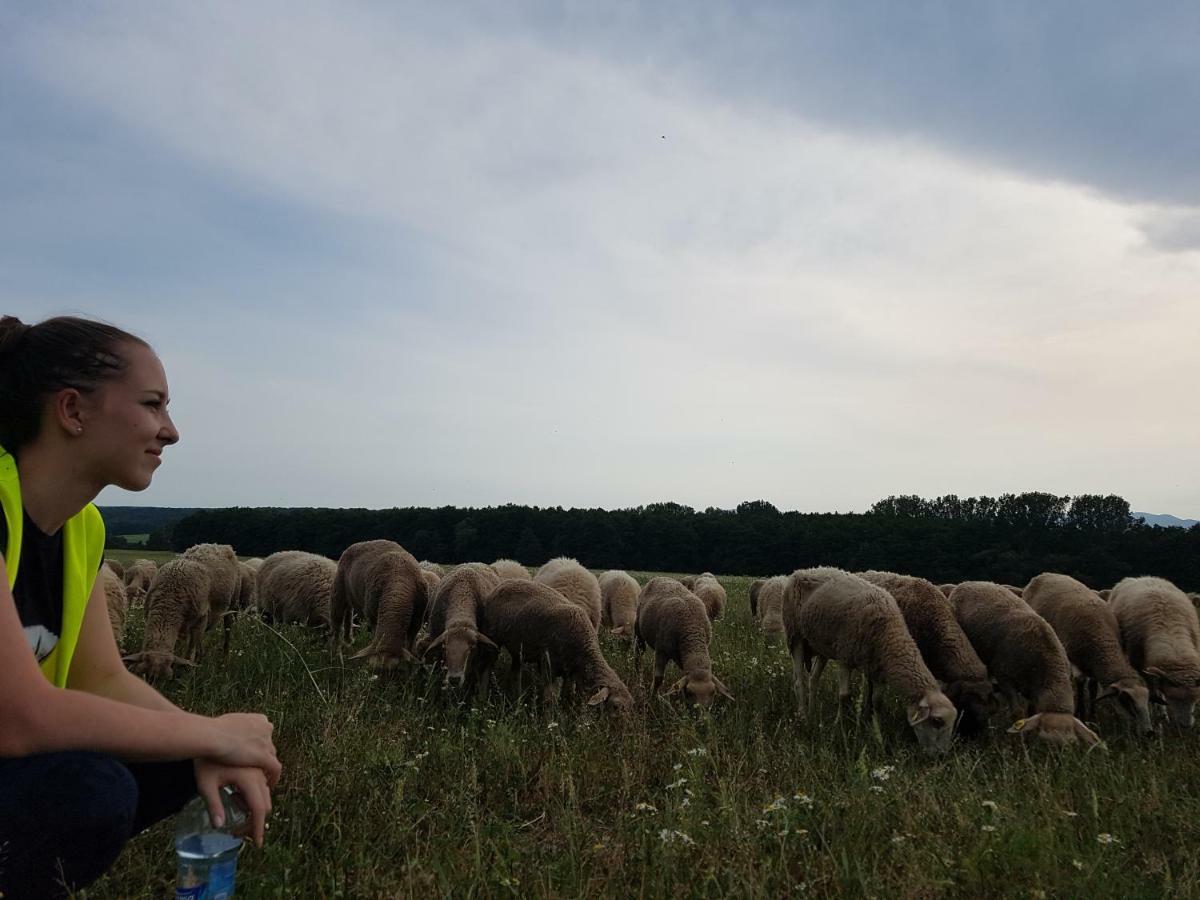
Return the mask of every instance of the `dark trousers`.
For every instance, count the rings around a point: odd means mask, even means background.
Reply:
[[[0,895],[6,899],[61,896],[69,889],[80,889],[100,877],[116,859],[127,840],[150,825],[178,811],[196,792],[192,760],[160,763],[124,763],[104,754],[89,752],[59,752],[14,759],[0,759]]]

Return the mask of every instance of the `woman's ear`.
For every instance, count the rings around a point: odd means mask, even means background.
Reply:
[[[51,407],[51,414],[55,423],[69,435],[81,435],[84,430],[85,401],[83,396],[79,390],[74,388],[62,388],[53,395]]]

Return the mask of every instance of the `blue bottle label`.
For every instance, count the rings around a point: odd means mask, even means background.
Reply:
[[[201,900],[206,885],[202,884],[191,887],[177,887],[175,895],[176,900]]]
[[[207,894],[201,895],[207,900],[228,900],[233,897],[236,877],[237,856],[222,863],[215,864],[210,868]]]

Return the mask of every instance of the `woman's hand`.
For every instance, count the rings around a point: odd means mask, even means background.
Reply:
[[[272,808],[269,785],[266,776],[261,769],[254,766],[228,766],[206,759],[197,759],[194,763],[196,781],[199,794],[205,800],[210,818],[216,827],[224,826],[224,809],[221,801],[220,790],[223,786],[229,785],[235,788],[249,814],[246,825],[237,831],[238,835],[249,834],[257,847],[262,847],[266,819]]]
[[[219,747],[211,758],[215,762],[231,767],[254,767],[261,770],[269,787],[274,787],[278,780],[282,769],[272,740],[273,726],[265,716],[259,714],[241,713],[231,713],[211,719],[220,732]]]

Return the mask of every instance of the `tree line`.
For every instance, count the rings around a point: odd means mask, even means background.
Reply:
[[[1189,529],[1150,527],[1131,515],[1128,502],[1117,496],[1083,495],[1071,497],[1034,492],[988,498],[889,496],[862,514],[784,512],[763,500],[742,502],[734,509],[709,508],[701,511],[669,501],[620,510],[544,508],[523,506],[366,509],[292,508],[231,508],[198,510],[153,532],[148,546],[179,550],[206,541],[232,544],[240,554],[263,556],[282,549],[299,549],[337,558],[349,544],[382,537],[398,542],[418,558],[450,563],[509,557],[534,567],[558,555],[573,556],[590,568],[756,575],[783,574],[809,565],[835,565],[849,570],[880,569],[919,575],[939,583],[981,579],[1021,585],[1043,570],[1067,573],[1096,588],[1106,587],[1129,575],[1156,574],[1188,590],[1200,590],[1200,525]]]

